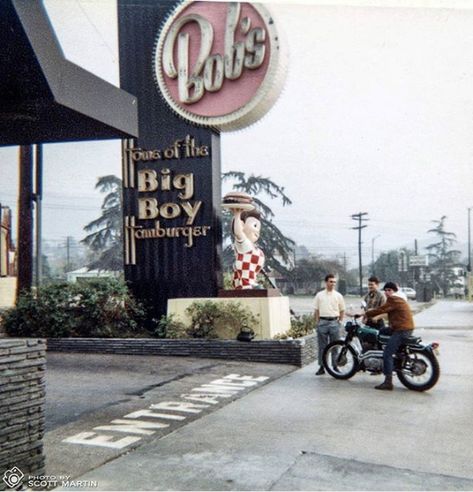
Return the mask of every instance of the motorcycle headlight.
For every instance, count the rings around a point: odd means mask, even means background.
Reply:
[[[348,334],[349,333],[354,330],[356,325],[353,322],[349,321],[345,324],[345,330]]]

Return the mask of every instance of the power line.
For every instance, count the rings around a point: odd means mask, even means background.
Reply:
[[[101,39],[103,43],[106,47],[112,56],[113,62],[117,64],[117,59],[115,55],[115,53],[109,45],[104,37],[96,25],[89,16],[81,4],[79,0],[76,0],[76,2],[83,13],[87,19]]]

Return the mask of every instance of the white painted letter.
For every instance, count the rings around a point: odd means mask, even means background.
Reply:
[[[92,445],[115,449],[121,449],[134,443],[142,439],[140,437],[136,437],[128,436],[120,439],[116,441],[112,441],[116,436],[102,435],[98,435],[93,432],[83,432],[63,440],[63,442],[77,444]]]

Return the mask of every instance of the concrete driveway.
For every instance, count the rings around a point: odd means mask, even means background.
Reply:
[[[183,427],[159,440],[152,440],[135,451],[81,476],[82,480],[96,481],[100,490],[473,490],[473,356],[473,306],[466,303],[454,305],[447,302],[439,304],[432,312],[434,319],[443,316],[445,321],[441,329],[418,329],[425,342],[436,340],[440,342],[442,374],[438,385],[429,392],[419,393],[408,391],[396,380],[394,392],[380,392],[373,389],[381,377],[359,374],[349,381],[337,381],[328,376],[314,377],[315,364],[287,375],[206,416]],[[464,313],[455,317],[455,328],[446,327],[449,311],[454,309]],[[431,321],[425,316],[425,326],[429,326]],[[460,317],[464,323],[458,328]]]

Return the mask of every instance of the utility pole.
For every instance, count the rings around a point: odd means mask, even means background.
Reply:
[[[35,167],[35,191],[33,196],[36,206],[36,217],[35,215],[36,223],[36,274],[35,283],[37,287],[40,287],[42,280],[42,165],[43,161],[42,152],[42,144],[36,144]]]
[[[70,270],[70,241],[71,237],[67,235],[66,240],[66,264],[65,273],[69,272]]]
[[[366,212],[360,212],[357,214],[352,214],[351,219],[358,221],[358,226],[351,229],[358,230],[358,242],[359,264],[359,293],[361,298],[363,296],[362,281],[362,251],[361,244],[362,246],[361,236],[361,232],[363,228],[367,227],[367,225],[362,225],[362,222],[370,219],[363,217],[369,214]]]
[[[18,212],[18,263],[17,286],[17,300],[22,291],[27,291],[31,289],[32,283],[33,249],[33,216],[32,209],[33,187],[33,153],[31,144],[20,146],[19,157],[19,189]]]

